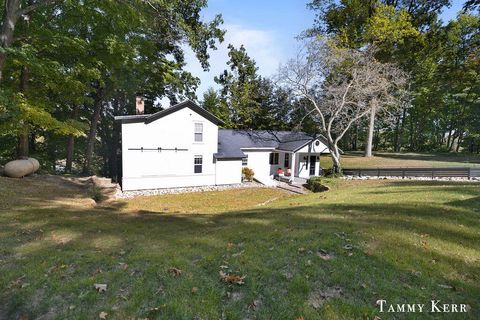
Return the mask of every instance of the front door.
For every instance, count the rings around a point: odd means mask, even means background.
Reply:
[[[311,176],[315,175],[316,160],[316,156],[310,156],[310,162],[309,173]]]

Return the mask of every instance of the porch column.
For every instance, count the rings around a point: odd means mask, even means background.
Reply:
[[[290,164],[291,170],[291,174],[292,178],[296,176],[295,172],[296,168],[295,162],[296,160],[296,154],[297,153],[293,152],[291,154],[291,160],[290,158],[291,162]]]

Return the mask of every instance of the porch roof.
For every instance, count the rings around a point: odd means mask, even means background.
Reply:
[[[294,152],[298,150],[313,140],[319,139],[303,132],[287,131],[248,130],[219,129],[218,136],[218,153],[216,154],[216,158],[239,158],[246,157],[242,150],[248,148],[258,149],[267,148],[272,148],[283,151]]]

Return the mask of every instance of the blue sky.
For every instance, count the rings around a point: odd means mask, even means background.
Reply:
[[[273,75],[277,70],[279,65],[285,62],[294,55],[297,46],[295,37],[313,24],[314,13],[306,8],[307,0],[209,0],[207,8],[202,11],[202,18],[209,21],[218,13],[222,14],[224,21],[223,28],[227,30],[224,42],[219,45],[219,49],[211,52],[211,57],[210,61],[211,67],[209,72],[204,72],[189,49],[186,56],[187,65],[185,69],[201,79],[201,84],[197,91],[197,96],[201,101],[204,92],[210,87],[219,88],[213,81],[214,76],[218,75],[227,67],[228,55],[227,45],[231,43],[238,47],[242,44],[246,47],[248,54],[256,61],[260,74],[267,77]],[[464,0],[453,0],[453,5],[442,13],[442,20],[447,21],[454,18],[459,10],[461,10]]]

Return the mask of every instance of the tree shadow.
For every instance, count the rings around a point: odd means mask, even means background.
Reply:
[[[3,276],[0,280],[0,303],[7,318],[16,318],[26,313],[30,318],[39,317],[53,310],[58,318],[84,317],[97,318],[100,310],[109,310],[115,317],[146,316],[151,308],[166,305],[157,311],[157,318],[221,318],[223,314],[235,318],[255,317],[259,318],[290,319],[303,315],[309,318],[329,318],[329,312],[348,318],[382,316],[375,305],[376,300],[385,299],[393,303],[428,303],[432,299],[439,299],[447,303],[468,303],[472,310],[459,318],[479,318],[480,270],[478,245],[480,224],[477,209],[479,197],[447,202],[452,210],[440,209],[434,203],[326,203],[320,199],[308,205],[299,205],[301,198],[279,207],[265,207],[214,214],[176,214],[144,210],[125,213],[123,203],[115,203],[108,207],[81,208],[54,201],[47,206],[32,193],[26,200],[26,205],[0,211],[0,270]],[[340,286],[344,295],[326,302],[320,310],[313,309],[308,303],[310,292]],[[222,282],[218,274],[222,265],[229,265],[228,271],[247,275],[245,286],[228,285]],[[418,181],[422,193],[433,186],[439,192],[473,184],[452,182],[441,188],[436,182]],[[100,295],[92,289],[93,283],[108,283],[108,291]],[[321,249],[336,253],[331,261],[322,260],[316,253]],[[182,277],[172,276],[168,271],[172,266],[183,270]],[[260,298],[262,306],[253,312],[247,305]],[[419,314],[419,318],[436,318],[436,314]],[[405,182],[391,181],[389,185],[404,186]],[[191,294],[192,287],[199,288],[200,294]],[[65,195],[56,195],[52,198],[61,200]],[[408,314],[399,314],[397,318],[408,318]],[[468,196],[476,196],[470,189]],[[129,264],[125,271],[122,263]]]

